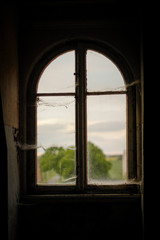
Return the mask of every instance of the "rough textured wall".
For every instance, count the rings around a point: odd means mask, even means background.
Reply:
[[[64,40],[72,39],[75,35],[79,37],[83,37],[87,36],[91,39],[97,39],[106,41],[120,52],[129,62],[134,68],[136,77],[139,75],[139,49],[136,25],[125,21],[120,22],[114,20],[115,12],[112,12],[113,18],[109,22],[106,18],[110,12],[105,8],[103,14],[97,9],[90,11],[86,10],[85,13],[76,9],[70,10],[70,14],[65,7],[53,8],[48,11],[42,5],[39,20],[36,14],[38,11],[37,6],[32,13],[27,11],[22,11],[19,20],[19,25],[21,22],[20,45],[17,44],[17,35],[16,22],[12,12],[8,8],[4,16],[2,26],[2,32],[0,40],[0,48],[1,52],[0,57],[0,82],[3,110],[3,114],[5,125],[5,131],[7,143],[7,154],[2,161],[7,161],[8,181],[6,178],[6,189],[8,189],[8,224],[9,240],[17,240],[16,235],[17,213],[17,203],[19,188],[17,154],[14,138],[14,130],[19,127],[18,104],[18,60],[17,45],[20,50],[20,69],[21,77],[20,81],[22,94],[23,96],[26,80],[32,70],[32,68],[41,55],[55,43]],[[91,203],[67,202],[52,204],[28,204],[20,205],[19,210],[19,239],[28,239],[32,236],[38,239],[51,239],[57,236],[61,239],[67,236],[71,239],[82,239],[88,229],[88,238],[97,236],[97,238],[104,236],[107,238],[117,239],[123,237],[123,239],[128,239],[126,228],[130,233],[130,239],[141,239],[141,217],[140,200],[131,202],[127,201],[104,203],[99,202]],[[99,22],[93,17],[88,21],[88,12],[94,16],[97,11],[101,17]]]
[[[14,139],[14,128],[13,128],[9,126],[5,126],[5,131],[7,139],[7,146],[8,152],[7,150],[8,156],[8,240],[16,240],[17,228],[17,227],[18,207],[17,209],[18,204],[19,184],[19,178],[17,160],[17,150],[16,145]]]
[[[8,10],[4,10],[2,18],[1,34],[1,38],[0,47],[1,48],[0,65],[1,69],[0,74],[0,84],[1,88],[2,104],[3,112],[4,124],[10,126],[17,128],[18,128],[19,123],[18,108],[18,59],[17,40],[17,36],[16,15],[15,17],[12,9],[6,9]]]
[[[110,199],[90,201],[84,200],[83,199],[59,201],[53,201],[49,203],[29,204],[20,205],[19,240],[36,239],[40,240],[47,239],[74,239],[78,240],[85,239],[110,239],[115,240],[119,239],[128,240],[142,240],[142,227],[141,220],[140,201],[137,199],[125,198],[117,200],[110,198]]]
[[[18,171],[17,152],[17,148],[14,139],[14,134],[16,130],[19,126],[18,101],[18,63],[17,40],[17,33],[16,18],[14,12],[12,8],[4,8],[3,14],[1,16],[1,30],[0,48],[1,52],[0,57],[0,87],[2,104],[3,120],[2,126],[5,131],[3,142],[6,140],[7,148],[7,153],[3,156],[2,160],[4,163],[5,168],[4,170],[7,174],[3,176],[3,183],[4,191],[7,193],[8,207],[5,214],[6,216],[8,213],[8,222],[6,228],[8,231],[8,238],[6,235],[3,239],[12,240],[16,240],[17,227],[17,205],[19,190],[19,176]]]

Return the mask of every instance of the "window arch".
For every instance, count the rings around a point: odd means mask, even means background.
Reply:
[[[29,181],[29,185],[39,190],[52,191],[90,191],[96,189],[98,184],[100,190],[107,191],[111,187],[117,190],[118,188],[126,189],[126,183],[128,180],[136,177],[136,165],[133,152],[135,137],[134,129],[135,123],[134,119],[135,117],[134,87],[130,88],[130,83],[134,81],[126,63],[122,61],[120,56],[112,53],[112,51],[95,44],[79,41],[67,45],[55,51],[54,54],[49,54],[47,58],[43,57],[42,62],[38,64],[39,72],[32,82],[32,89],[34,89],[31,99],[32,103],[28,109],[28,113],[33,115],[32,124],[33,132],[27,136],[29,143],[36,144],[38,148],[28,153],[28,159],[34,159],[32,166],[32,178],[30,172],[28,177]],[[118,178],[111,177],[111,165],[115,165],[114,158],[120,157],[118,164],[123,161],[122,169],[123,167],[123,174]],[[43,167],[46,176],[41,172]],[[51,176],[52,179],[48,179],[47,174]],[[115,58],[119,65],[115,64]],[[29,126],[32,120],[28,120]]]

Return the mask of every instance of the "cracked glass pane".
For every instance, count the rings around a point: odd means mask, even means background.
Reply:
[[[75,101],[74,97],[70,96],[61,96],[57,97],[44,97],[38,98],[37,105],[37,145],[39,146],[37,150],[37,182],[38,184],[67,185],[71,185],[75,184],[76,180],[76,174],[75,139]]]
[[[87,124],[88,134],[87,132],[88,144],[88,184],[116,184],[125,181],[126,177],[126,95],[104,95],[99,96],[95,95],[93,96],[88,96],[87,101],[87,118],[88,116]]]
[[[121,91],[125,90],[124,80],[123,79],[122,75],[115,64],[113,62],[103,55],[95,51],[88,50],[87,53],[87,90],[88,92],[101,91]]]
[[[69,92],[75,92],[75,78],[74,74],[75,70],[75,51],[70,51],[59,56],[49,63],[42,73],[39,80],[38,88],[37,93],[50,93]]]

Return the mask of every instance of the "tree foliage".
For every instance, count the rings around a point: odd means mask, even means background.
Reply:
[[[76,175],[76,163],[75,156],[76,154],[74,148],[69,148],[65,149],[62,147],[53,146],[48,148],[45,152],[40,158],[40,164],[42,172],[45,172],[53,169],[55,172],[65,179],[70,178]],[[102,150],[91,142],[88,142],[88,149],[89,169],[89,177],[95,179],[106,179],[108,174],[108,172],[111,167],[111,163],[106,161],[106,157]]]
[[[49,148],[48,148],[45,153],[41,156],[40,161],[41,168],[42,172],[48,171],[54,169],[55,172],[64,178],[69,178],[73,176],[74,176],[75,170],[75,151],[71,149],[64,149],[63,147],[59,147],[53,146]]]
[[[90,179],[99,179],[99,180],[103,179],[107,179],[108,175],[108,171],[109,171],[111,167],[111,163],[107,161],[106,162],[106,157],[102,150],[98,147],[92,143],[90,142],[88,142],[88,150],[89,168],[89,175]]]

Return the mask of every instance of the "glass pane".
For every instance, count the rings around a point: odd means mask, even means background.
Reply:
[[[75,184],[76,177],[76,173],[75,168],[76,168],[75,149],[75,101],[74,97],[68,96],[61,97],[43,97],[37,100],[37,143],[38,147],[37,152],[37,183],[52,184],[52,185],[61,184],[61,185],[68,184]]]
[[[126,179],[126,95],[104,95],[98,96],[88,96],[87,101],[87,113],[88,119],[87,123],[88,135],[88,184],[108,184],[117,183]]]
[[[49,64],[44,70],[40,78],[38,88],[38,93],[48,93],[67,92],[75,92],[75,78],[74,74],[75,70],[75,51],[71,51],[61,55],[55,59],[51,62]]]
[[[125,90],[125,87],[123,78],[120,72],[116,66],[113,62],[103,55],[99,53],[94,51],[88,50],[87,53],[87,88],[88,92],[99,91],[116,91]]]

